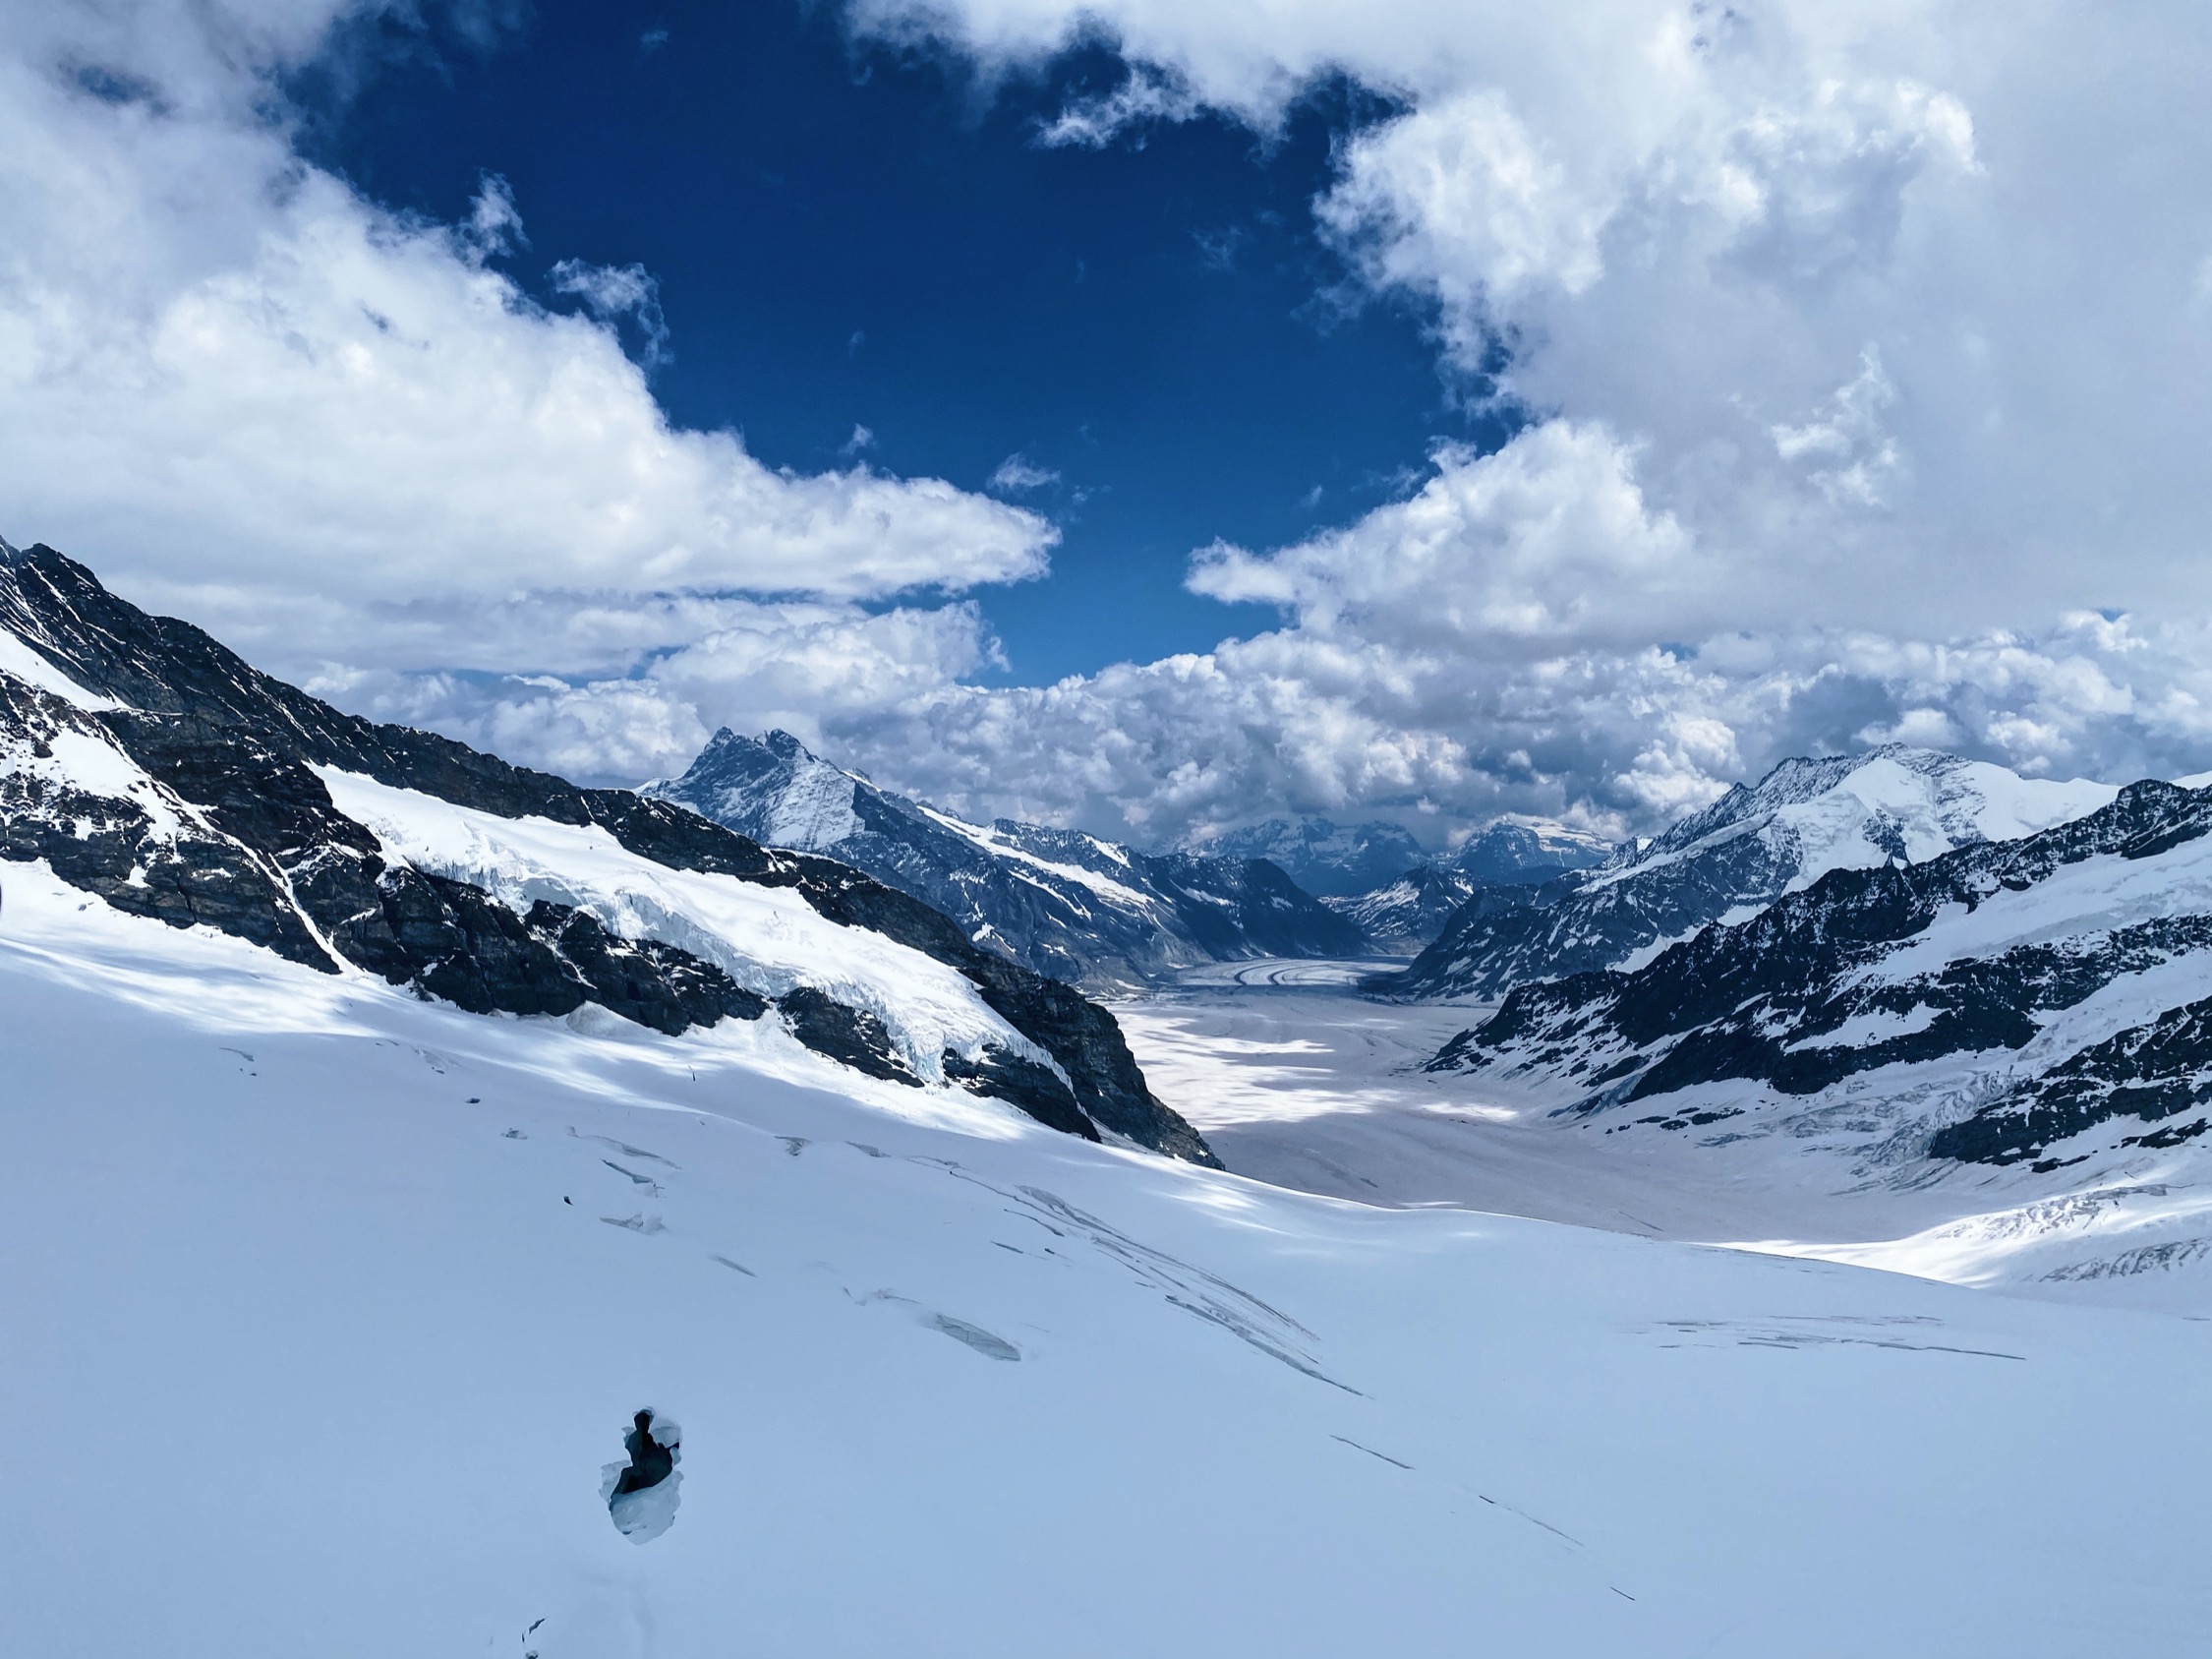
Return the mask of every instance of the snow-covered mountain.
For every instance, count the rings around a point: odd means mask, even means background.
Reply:
[[[1342,827],[1321,816],[1294,820],[1278,818],[1224,833],[1204,843],[1199,851],[1212,856],[1240,859],[1265,859],[1284,871],[1306,892],[1325,898],[1352,898],[1374,891],[1433,858],[1412,834],[1397,824],[1377,821]]]
[[[1431,941],[1484,884],[1455,868],[1426,862],[1411,869],[1385,885],[1355,897],[1330,897],[1321,901],[1360,928],[1369,950],[1384,955],[1413,955]]]
[[[1485,889],[1535,887],[1603,864],[1616,851],[1601,839],[1557,825],[1501,820],[1473,836],[1451,857],[1416,865],[1382,886],[1350,898],[1331,897],[1322,902],[1362,927],[1370,949],[1380,953],[1412,955],[1433,942],[1471,898]]]
[[[819,857],[774,852],[669,805],[518,770],[438,738],[356,720],[256,672],[194,628],[134,611],[49,549],[0,553],[0,1591],[10,1654],[284,1659],[307,1653],[585,1659],[1201,1653],[1239,1659],[1459,1651],[1474,1629],[1506,1653],[1704,1655],[2194,1653],[2212,1617],[2200,1517],[2212,1448],[2200,1397],[2212,1325],[1974,1293],[1901,1276],[1440,1209],[1391,1210],[1313,1199],[1223,1173],[1144,1088],[1112,1021],[1073,991],[972,947],[918,902]],[[2128,870],[2182,882],[2211,840],[2167,792],[2085,858],[2116,919],[2148,908]],[[672,1446],[645,1526],[619,1486],[643,1413]],[[2036,866],[2001,870],[1966,923],[2067,878]],[[2054,1525],[2054,1498],[2085,1492],[2126,1525]],[[2149,1424],[2156,1456],[2115,1455],[2128,1423]],[[1154,1157],[1087,1125],[1186,1153]]]
[[[1537,885],[1572,871],[1595,868],[1608,861],[1617,850],[1600,837],[1556,823],[1500,819],[1470,838],[1442,863],[1480,886]]]
[[[1176,1155],[1208,1160],[1203,1141],[1149,1093],[1110,1015],[1070,988],[980,949],[927,906],[830,859],[771,851],[676,806],[622,791],[581,789],[428,734],[357,719],[258,672],[189,623],[148,616],[106,592],[86,568],[41,545],[21,553],[0,544],[0,858],[34,867],[123,913],[229,933],[319,973],[402,984],[479,1014],[572,1017],[589,1007],[669,1035],[735,1022],[759,1027],[756,1041],[806,1049],[839,1067],[925,1092],[964,1091],[1001,1099],[1054,1128],[1094,1139],[1102,1130]]]
[[[1261,957],[1353,956],[1362,950],[1361,933],[1265,860],[1183,854],[1151,855],[1077,832],[1004,820],[976,825],[887,791],[817,757],[786,732],[747,738],[723,730],[680,778],[646,784],[642,793],[682,805],[763,844],[829,855],[923,901],[957,921],[971,941],[1059,979],[1101,984],[1143,982],[1200,963]]]
[[[960,1091],[918,1090],[820,1060],[758,1018],[664,1033],[587,1005],[566,1018],[486,1018],[365,972],[325,972],[224,931],[112,908],[35,859],[0,865],[0,1600],[11,1656],[297,1659],[301,1655],[622,1659],[1194,1655],[1258,1659],[1495,1650],[1567,1659],[1985,1654],[2183,1659],[2212,1626],[2202,1509],[2212,1482],[2212,1326],[1445,1209],[1388,1210],[1317,1199],[1053,1132]],[[683,1426],[659,1536],[619,1529],[608,1474],[640,1408]],[[57,721],[54,759],[97,739]],[[130,774],[122,797],[183,809]]]
[[[1431,1069],[1481,1074],[1496,1094],[1634,1141],[1684,1136],[1720,1149],[1755,1140],[1835,1159],[1834,1185],[1970,1180],[1992,1211],[2004,1195],[2023,1245],[2106,1214],[2111,1248],[2084,1257],[2078,1237],[2067,1239],[2066,1274],[2126,1274],[2161,1265],[2174,1252],[2212,1254],[2212,1204],[2183,1194],[2201,1178],[2212,1090],[2212,795],[2151,780],[2128,787],[2097,812],[2021,839],[1976,844],[1925,861],[1834,871],[1737,926],[1711,928],[1632,972],[1601,972],[1521,986],[1485,1021],[1452,1038]]]
[[[2028,780],[1996,765],[1898,744],[1852,756],[1785,761],[1753,788],[1739,786],[1641,849],[1590,873],[1573,873],[1542,886],[1485,892],[1452,920],[1404,974],[1374,983],[1380,993],[1401,998],[1491,997],[1517,984],[1610,967],[1631,967],[1713,924],[1739,923],[1783,894],[1804,889],[1830,870],[1920,862],[1963,846],[2013,840],[2092,811],[2114,799],[2115,788],[2095,782]]]

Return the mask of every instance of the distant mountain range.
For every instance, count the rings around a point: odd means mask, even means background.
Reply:
[[[1202,963],[1259,957],[1352,957],[1367,947],[1359,924],[1323,906],[1273,863],[1262,859],[1184,853],[1150,854],[1077,832],[1003,819],[981,826],[878,787],[816,756],[788,733],[775,731],[753,738],[720,731],[681,777],[645,785],[644,794],[683,805],[759,843],[830,856],[921,900],[954,919],[972,942],[1056,978],[1097,986],[1152,982]]]
[[[1432,942],[1476,895],[1490,890],[1539,886],[1597,867],[1616,856],[1616,849],[1601,839],[1554,824],[1533,824],[1501,820],[1465,842],[1456,854],[1411,867],[1390,882],[1351,898],[1329,897],[1323,902],[1360,925],[1372,952],[1412,955]]]
[[[1781,896],[1806,888],[1830,870],[1921,863],[1964,846],[2019,839],[2107,805],[2117,792],[2103,783],[2027,780],[1999,766],[1900,744],[1849,756],[1785,761],[1753,787],[1740,786],[1637,851],[1623,853],[1596,871],[1572,872],[1538,885],[1492,886],[1471,897],[1404,973],[1369,981],[1377,993],[1406,1000],[1499,996],[1516,985],[1611,968],[1631,969],[1710,926],[1743,922]]]

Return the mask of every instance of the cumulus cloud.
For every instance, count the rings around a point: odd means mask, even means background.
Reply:
[[[0,488],[12,540],[43,538],[90,560],[135,598],[184,612],[343,701],[589,778],[632,779],[678,768],[716,725],[789,727],[836,757],[962,811],[1019,813],[1172,841],[1284,809],[1396,815],[1435,841],[1497,811],[1557,815],[1611,833],[1652,828],[1789,753],[1924,741],[2047,774],[2176,774],[2212,762],[2211,504],[2197,453],[2212,406],[2212,290],[2199,201],[2212,193],[2212,142],[2193,111],[2212,59],[2212,17],[2180,8],[2099,18],[1864,0],[1605,0],[1560,9],[1484,0],[1280,0],[1264,17],[1221,0],[852,0],[860,31],[950,42],[1000,73],[1102,37],[1120,42],[1126,79],[1038,131],[1039,143],[1088,147],[1210,109],[1271,132],[1302,88],[1343,74],[1387,96],[1391,114],[1344,138],[1313,222],[1359,285],[1426,307],[1447,365],[1496,367],[1522,430],[1494,454],[1441,444],[1404,497],[1288,547],[1200,550],[1190,584],[1211,598],[1276,607],[1278,624],[1212,649],[1028,687],[978,683],[1001,660],[974,591],[1044,572],[1056,532],[1013,498],[1056,480],[1019,453],[978,494],[875,470],[859,427],[839,470],[803,475],[765,466],[734,434],[671,426],[646,373],[670,345],[649,270],[557,260],[539,299],[503,273],[529,209],[494,179],[454,225],[390,212],[292,152],[272,78],[376,0],[32,0],[0,14]]]
[[[1397,112],[1348,137],[1315,219],[1362,282],[1428,305],[1448,358],[1474,368],[1507,346],[1504,390],[1527,409],[1604,426],[1641,453],[1645,495],[1694,536],[1743,626],[1785,627],[1805,611],[1897,632],[2037,625],[2078,604],[2201,605],[2208,587],[2195,553],[2212,513],[2182,453],[2207,408],[2207,340],[2189,322],[2202,251],[2193,220],[2173,210],[2212,180],[2189,70],[2212,60],[2212,25],[2189,8],[2148,8],[2086,38],[2075,19],[2014,11],[2001,20],[1882,0],[1772,0],[1729,7],[1625,0],[1563,9],[1425,0],[1291,0],[1258,26],[1243,6],[1049,0],[857,1],[856,28],[935,31],[984,61],[1018,66],[1102,33],[1193,103],[1271,128],[1299,89],[1342,73],[1397,99]],[[2126,75],[2075,75],[2084,52]]]
[[[1651,830],[1791,754],[1845,752],[1883,741],[1932,743],[2042,776],[2177,776],[2199,770],[2212,747],[2212,639],[2202,625],[2136,628],[2087,613],[2033,636],[1998,633],[1932,643],[1814,628],[1783,637],[1732,635],[1631,652],[1579,651],[1533,661],[1410,650],[1286,628],[1195,655],[1115,668],[1042,688],[945,687],[901,707],[824,722],[830,753],[958,809],[1079,821],[1159,841],[1198,838],[1266,810],[1372,813],[1401,820],[1438,845],[1457,827],[1506,812],[1551,815],[1611,835]]]
[[[1659,630],[1673,633],[1712,623],[1714,605],[1689,539],[1669,515],[1650,511],[1635,478],[1631,452],[1603,429],[1555,420],[1528,429],[1489,456],[1452,445],[1437,450],[1429,480],[1409,500],[1379,508],[1348,527],[1263,557],[1221,545],[1199,554],[1190,582],[1193,590],[1227,601],[1266,601],[1294,614],[1302,637],[1355,639],[1410,650],[1473,650],[1523,657],[1556,650],[1563,643],[1634,645]]]
[[[1188,826],[1275,806],[1565,810],[1643,828],[1787,753],[1889,741],[1936,741],[2028,769],[2122,777],[2202,765],[2212,494],[2195,453],[2212,411],[2212,335],[2199,200],[2212,188],[2212,137],[2194,112],[2212,58],[2212,14],[2173,4],[2104,18],[1862,0],[1616,0],[1545,9],[1489,0],[1285,0],[1264,18],[1223,0],[851,0],[860,32],[932,36],[1006,74],[1104,38],[1166,96],[1077,109],[1081,137],[1210,109],[1271,132],[1302,89],[1342,75],[1389,97],[1391,112],[1342,141],[1314,221],[1359,283],[1426,306],[1446,363],[1491,373],[1529,427],[1495,456],[1440,447],[1421,488],[1356,522],[1285,550],[1206,549],[1193,563],[1198,592],[1281,607],[1283,627],[1187,661],[1127,668],[1033,693],[947,693],[929,715],[933,743],[958,750],[963,721],[1016,746],[1027,721],[1104,732],[1109,703],[1160,722],[1157,788],[1073,764],[1053,797],[1064,813],[1112,798],[1139,816]],[[942,788],[981,791],[989,764],[944,759]]]
[[[14,540],[44,539],[90,561],[133,597],[181,611],[243,640],[276,668],[333,673],[455,667],[579,675],[604,667],[610,639],[699,645],[665,633],[692,614],[669,596],[788,595],[847,604],[1035,577],[1057,536],[1039,516],[936,480],[894,478],[862,464],[807,476],[766,466],[732,434],[670,425],[616,330],[637,328],[649,362],[667,338],[652,276],[639,267],[555,264],[551,288],[582,302],[581,316],[540,306],[495,265],[522,236],[522,213],[501,180],[488,179],[462,222],[446,226],[387,211],[293,154],[274,105],[272,73],[317,51],[340,6],[143,3],[93,10],[56,2],[10,8],[0,23],[0,209],[11,229],[0,269],[0,485]]]

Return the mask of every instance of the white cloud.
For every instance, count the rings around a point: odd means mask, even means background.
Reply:
[[[0,278],[0,485],[13,540],[44,539],[90,562],[131,596],[185,611],[285,670],[518,666],[566,676],[604,664],[595,636],[657,635],[688,614],[670,596],[787,593],[849,602],[1037,576],[1057,534],[1041,517],[935,480],[894,478],[863,465],[806,476],[763,465],[734,434],[671,426],[615,332],[627,319],[653,356],[665,335],[652,277],[639,267],[556,264],[552,287],[584,302],[585,317],[536,305],[491,263],[521,236],[521,215],[502,182],[489,179],[464,223],[446,227],[383,210],[292,154],[283,128],[267,120],[271,71],[313,52],[337,6],[141,3],[96,11],[56,2],[10,9],[0,24],[0,214],[11,227]],[[137,90],[121,98],[87,91],[86,64]]]
[[[994,471],[987,484],[992,491],[1006,494],[1022,493],[1048,487],[1060,482],[1061,474],[1056,470],[1040,466],[1019,452],[1007,456]]]
[[[1108,93],[1071,103],[1037,131],[1037,142],[1044,147],[1105,148],[1120,135],[1153,121],[1189,119],[1202,105],[1175,76],[1144,64],[1134,65],[1127,79]]]
[[[666,360],[669,333],[660,302],[658,281],[642,266],[634,263],[623,267],[594,266],[572,259],[563,259],[553,267],[549,278],[554,291],[580,298],[595,318],[608,324],[626,317],[632,319],[643,336],[642,358],[649,368]],[[514,222],[519,231],[519,215]]]
[[[930,33],[1002,73],[1102,37],[1176,96],[1115,115],[1141,123],[1212,108],[1269,132],[1301,89],[1341,73],[1396,99],[1396,112],[1343,142],[1316,218],[1360,281],[1429,307],[1446,360],[1470,367],[1506,344],[1505,391],[1538,418],[1498,456],[1442,448],[1419,491],[1335,531],[1269,554],[1217,547],[1193,562],[1198,591],[1281,606],[1285,627],[1197,658],[1117,670],[1036,693],[944,692],[928,716],[932,744],[1020,754],[1025,789],[1078,814],[1112,799],[1161,825],[1278,806],[1581,810],[1644,827],[1786,753],[1890,739],[1946,742],[2039,772],[2170,773],[2209,757],[2206,616],[2212,613],[2212,482],[2197,453],[2212,417],[2203,201],[2212,194],[2212,134],[2197,114],[2212,60],[2212,13],[2172,3],[2100,16],[1893,0],[1609,0],[1559,8],[1482,0],[1280,0],[1263,11],[1212,0],[854,0],[847,13],[863,33]],[[1143,765],[1044,764],[1052,748],[1110,732],[1124,709]],[[982,795],[993,766],[915,748],[908,770]]]
[[[1652,634],[1711,625],[1713,610],[1689,539],[1670,517],[1648,510],[1625,447],[1601,428],[1552,421],[1527,430],[1487,457],[1455,446],[1438,450],[1430,480],[1409,500],[1377,509],[1351,526],[1264,557],[1219,546],[1198,555],[1191,581],[1195,590],[1223,600],[1271,602],[1295,614],[1301,633],[1315,637],[1351,636],[1407,649],[1476,650],[1524,656],[1571,642],[1634,645]]]
[[[1359,275],[1430,304],[1450,354],[1473,363],[1500,333],[1513,348],[1507,389],[1543,414],[1603,426],[1639,451],[1645,495],[1695,537],[1741,626],[1785,628],[1806,614],[1899,633],[2033,626],[2076,605],[2205,606],[2212,495],[2192,454],[2212,404],[2212,337],[2201,326],[2202,201],[2212,189],[2212,134],[2195,114],[2212,57],[2212,13],[2173,4],[2089,20],[2046,7],[1989,12],[1913,0],[1611,0],[1536,8],[1497,0],[1283,0],[1260,15],[1221,0],[857,0],[856,28],[935,31],[990,64],[1018,65],[1101,34],[1196,102],[1268,128],[1300,88],[1340,72],[1400,98],[1403,112],[1351,137],[1317,214]],[[1843,441],[1826,459],[1786,439]]]

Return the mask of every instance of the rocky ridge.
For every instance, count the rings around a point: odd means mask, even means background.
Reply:
[[[761,844],[832,856],[952,917],[972,943],[1057,979],[1105,987],[1159,981],[1190,966],[1251,957],[1356,956],[1364,945],[1357,926],[1329,911],[1267,860],[1184,854],[1149,854],[1078,832],[1004,819],[980,826],[885,790],[811,753],[792,735],[777,730],[752,738],[720,731],[682,777],[646,784],[643,794],[685,806]]]
[[[1370,949],[1380,954],[1415,954],[1432,943],[1476,894],[1489,890],[1534,888],[1560,881],[1559,892],[1571,890],[1579,874],[1605,863],[1616,850],[1600,839],[1556,825],[1501,820],[1470,838],[1451,857],[1415,865],[1389,883],[1351,898],[1331,897],[1322,902],[1362,927]]]
[[[1371,981],[1375,993],[1410,1000],[1498,996],[1521,983],[1639,964],[1668,945],[1716,925],[1742,921],[1785,894],[1806,888],[1830,870],[1924,861],[1964,846],[2016,839],[2103,806],[2116,792],[2100,783],[2025,780],[2000,767],[1900,744],[1854,755],[1786,761],[1751,788],[1740,786],[1640,849],[1626,850],[1603,867],[1513,889],[1487,889],[1455,916],[1404,973]]]
[[[1841,1136],[1872,1169],[1929,1160],[2027,1166],[2041,1174],[2180,1146],[2212,1127],[2212,793],[2149,780],[2128,787],[2098,811],[2016,840],[1975,844],[1924,861],[1834,870],[1738,925],[1709,928],[1633,971],[1592,971],[1515,988],[1489,1018],[1453,1038],[1429,1064],[1432,1071],[1481,1073],[1520,1099],[1623,1131]]]
[[[956,924],[916,900],[831,859],[770,850],[676,805],[619,790],[584,789],[425,732],[356,718],[258,671],[189,622],[149,615],[108,593],[88,570],[43,544],[20,551],[0,542],[0,859],[44,859],[61,878],[121,910],[182,926],[207,924],[327,973],[358,968],[480,1013],[565,1014],[591,1002],[669,1034],[771,1011],[800,1041],[856,1070],[919,1085],[927,1072],[1007,1101],[1053,1128],[1094,1139],[1104,1130],[1176,1156],[1213,1162],[1201,1137],[1152,1096],[1111,1016],[1073,989],[973,945]],[[517,907],[470,881],[389,855],[378,834],[337,807],[327,780],[338,772],[505,820],[539,820],[602,832],[626,855],[670,870],[707,873],[796,895],[817,916],[952,969],[971,988],[1002,1035],[939,1056],[902,1050],[882,1009],[842,1002],[824,986],[741,984],[729,967],[664,939],[621,936],[588,909],[542,900]]]

